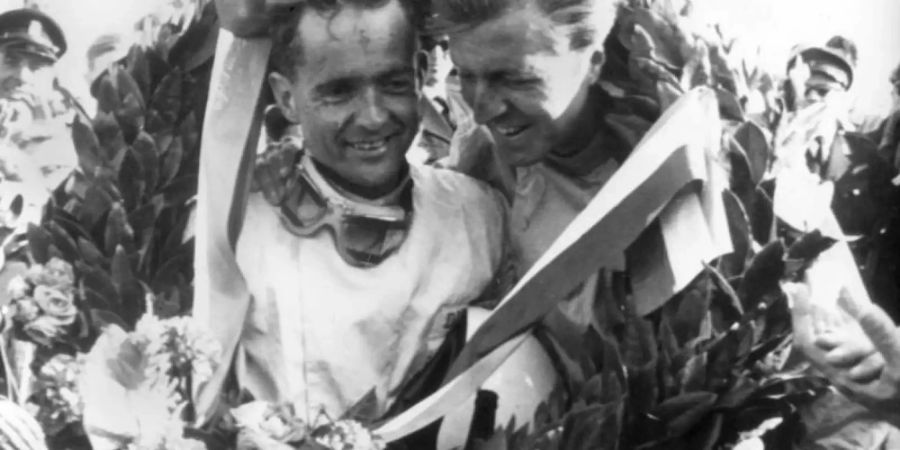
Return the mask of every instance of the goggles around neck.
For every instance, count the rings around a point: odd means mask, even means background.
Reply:
[[[364,268],[376,266],[397,250],[405,240],[413,211],[402,206],[402,199],[410,195],[412,183],[408,175],[394,191],[381,199],[370,202],[352,199],[347,195],[342,194],[323,177],[308,154],[304,154],[296,170],[296,185],[285,197],[280,206],[281,221],[288,231],[297,236],[308,237],[315,235],[326,229],[332,233],[336,249],[342,258],[351,266]]]

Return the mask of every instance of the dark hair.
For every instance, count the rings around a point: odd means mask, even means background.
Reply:
[[[580,50],[601,42],[609,29],[600,29],[603,21],[596,20],[598,14],[609,13],[609,23],[613,23],[615,11],[612,0],[432,0],[435,16],[431,31],[435,33],[448,34],[475,27],[483,23],[496,18],[515,7],[519,7],[530,2],[549,17],[555,25],[566,28],[572,50]],[[599,32],[605,34],[598,36]]]
[[[391,0],[303,0],[294,4],[274,7],[267,12],[271,18],[270,33],[273,44],[270,60],[270,68],[290,78],[294,76],[294,68],[303,63],[302,48],[297,29],[303,14],[309,9],[321,14],[336,15],[346,7],[353,7],[367,9],[374,9],[387,5]],[[428,9],[429,0],[398,0],[413,28],[422,31]]]

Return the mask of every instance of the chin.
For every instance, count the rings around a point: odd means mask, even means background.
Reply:
[[[368,171],[359,178],[359,184],[369,187],[381,187],[396,182],[401,172],[401,167],[402,161],[383,161],[381,164],[370,166]]]
[[[502,145],[498,145],[498,149],[504,162],[515,167],[524,167],[533,165],[543,161],[548,152],[537,148],[510,148]]]

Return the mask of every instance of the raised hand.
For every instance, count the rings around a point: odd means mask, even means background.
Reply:
[[[862,329],[851,316],[836,308],[826,308],[828,298],[813,298],[812,291],[807,283],[785,283],[782,288],[792,302],[792,317],[794,332],[794,344],[809,360],[813,365],[836,384],[850,382],[850,374],[856,366],[865,362],[867,370],[880,370],[879,361],[883,362],[878,355],[875,347]],[[846,290],[840,294],[846,296]]]
[[[843,290],[837,300],[839,308],[828,308],[811,296],[809,286],[799,283],[787,283],[781,287],[791,300],[795,345],[809,360],[818,369],[844,394],[896,424],[900,424],[900,369],[900,331],[886,313],[875,304],[860,304]]]
[[[863,360],[852,366],[847,373],[848,382],[840,386],[855,400],[880,413],[888,415],[894,424],[900,424],[900,330],[889,316],[879,307],[873,304],[860,304],[849,298],[840,298],[839,305],[852,316],[862,329],[874,347],[881,360],[880,366],[877,361]],[[829,345],[834,341],[823,339],[822,344]]]

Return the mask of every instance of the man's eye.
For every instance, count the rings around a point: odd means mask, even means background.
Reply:
[[[513,75],[514,76],[505,76],[501,78],[502,82],[507,85],[515,87],[528,87],[532,86],[538,82],[538,80],[534,78],[528,77],[517,76]]]
[[[32,60],[28,61],[28,63],[30,70],[37,71],[45,68],[49,66],[46,62],[39,60]]]
[[[21,63],[22,62],[22,58],[20,56],[12,54],[5,54],[3,60],[4,64],[10,66],[15,66]]]
[[[319,96],[323,98],[326,101],[338,101],[351,97],[353,92],[353,86],[347,83],[335,83],[337,84],[328,85],[317,89]]]
[[[409,77],[400,77],[387,80],[383,85],[386,90],[391,93],[396,93],[403,94],[408,93],[413,91],[415,87],[415,83],[413,79]]]

